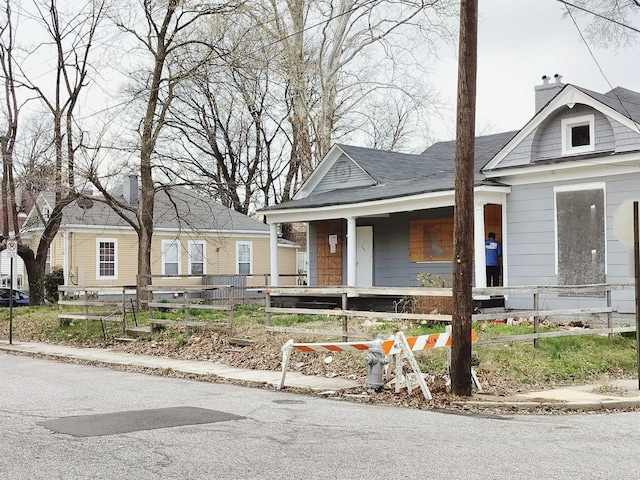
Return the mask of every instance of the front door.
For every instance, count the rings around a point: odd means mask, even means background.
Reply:
[[[357,250],[356,259],[356,285],[360,287],[369,287],[373,285],[373,227],[371,226],[356,227]]]

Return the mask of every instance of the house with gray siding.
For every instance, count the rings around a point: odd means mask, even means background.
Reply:
[[[503,247],[502,284],[506,286],[546,285],[582,285],[604,283],[631,283],[633,278],[632,208],[633,200],[640,200],[640,93],[618,87],[603,94],[562,82],[561,75],[553,78],[543,77],[542,84],[535,87],[535,110],[531,119],[521,130],[477,137],[475,141],[474,214],[474,287],[486,287],[484,245],[487,233],[493,231]],[[338,144],[333,146],[291,201],[262,210],[271,231],[273,249],[279,223],[304,222],[308,223],[309,285],[392,286],[416,286],[418,272],[432,272],[450,280],[453,269],[454,141],[436,143],[420,154],[403,154]],[[602,306],[602,299],[591,297],[552,297],[540,298],[541,308]],[[613,291],[612,305],[620,312],[634,311],[633,291]],[[508,296],[507,307],[531,307],[531,298]],[[272,254],[271,275],[277,281],[277,265]]]

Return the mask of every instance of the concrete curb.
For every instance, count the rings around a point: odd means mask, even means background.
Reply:
[[[27,343],[15,343],[0,342],[0,351],[13,352],[62,358],[67,358],[110,365],[119,365],[143,367],[158,370],[169,370],[200,375],[213,375],[217,377],[232,380],[267,384],[275,386],[280,382],[281,372],[241,369],[214,362],[181,360],[167,357],[137,355],[105,349],[69,347],[63,345]],[[305,375],[295,372],[287,372],[285,386],[294,388],[309,389],[316,391],[337,390],[356,388],[361,386],[358,382],[336,377],[332,378]]]
[[[210,375],[225,379],[277,386],[281,378],[281,372],[241,369],[214,362],[185,360],[159,356],[139,355],[107,349],[73,347],[55,344],[27,342],[9,344],[7,340],[0,340],[0,351],[38,356],[70,359],[106,365],[117,365],[132,366],[157,370],[170,370],[183,373],[201,375]],[[458,401],[452,402],[457,408],[498,409],[515,411],[552,410],[576,410],[585,411],[618,410],[640,408],[640,391],[636,380],[613,380],[613,385],[633,396],[629,397],[620,397],[595,393],[596,385],[581,385],[512,396],[503,400],[498,397],[481,400]],[[345,390],[362,387],[361,383],[337,377],[324,377],[304,375],[297,372],[287,372],[285,387],[313,390],[317,392]]]
[[[640,407],[640,400],[613,400],[611,401],[582,402],[546,401],[548,402],[515,401],[495,402],[487,401],[470,401],[452,402],[457,406],[462,407],[467,406],[477,408],[490,409],[494,408],[531,411],[532,410],[570,410],[589,411],[612,410],[620,410]]]

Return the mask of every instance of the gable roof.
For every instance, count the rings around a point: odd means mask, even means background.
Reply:
[[[159,229],[181,230],[194,231],[226,231],[260,233],[269,233],[269,226],[225,206],[214,200],[182,187],[170,187],[156,192],[154,207],[154,228]],[[74,201],[63,210],[62,226],[130,228],[129,224],[117,214],[106,204],[101,196],[94,196],[78,201]],[[26,227],[35,228],[40,224],[32,211],[27,220]],[[52,193],[43,194],[43,200],[51,204],[54,197]],[[124,201],[123,196],[119,199]]]
[[[617,87],[607,93],[601,94],[590,90],[575,86],[579,90],[592,97],[596,100],[609,107],[626,117],[636,122],[640,123],[640,93],[621,87]]]
[[[529,135],[533,132],[560,108],[568,106],[572,109],[574,104],[580,103],[591,107],[612,118],[628,128],[640,132],[640,93],[620,87],[615,88],[607,93],[602,94],[567,83],[542,109],[538,111],[516,135],[501,149],[495,155],[485,166],[481,171],[490,178],[498,176],[501,169],[515,169],[529,166],[523,165],[511,167],[502,167],[501,162]],[[545,160],[539,164],[559,163],[597,156],[604,156],[600,151],[580,156],[564,156]],[[613,155],[617,152],[609,152]]]
[[[420,154],[405,154],[340,144],[336,145],[376,181],[375,185],[338,189],[315,194],[311,191],[308,196],[281,203],[261,210],[265,212],[299,208],[310,208],[382,200],[434,192],[454,190],[455,170],[455,141],[437,142]],[[513,131],[496,134],[476,137],[475,148],[475,185],[500,185],[495,182],[486,179],[480,173],[480,169],[518,132]]]

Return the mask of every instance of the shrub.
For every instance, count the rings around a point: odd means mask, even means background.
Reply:
[[[49,301],[53,302],[57,302],[58,298],[58,286],[64,284],[64,276],[63,269],[59,267],[54,267],[51,272],[44,275],[44,282],[45,298]]]

